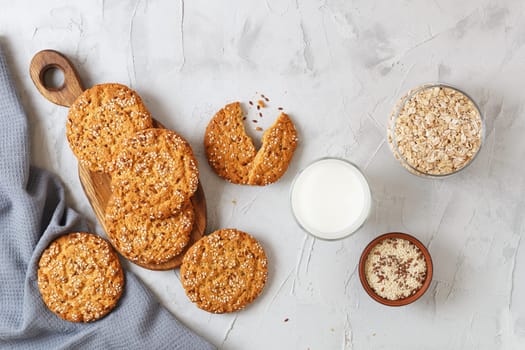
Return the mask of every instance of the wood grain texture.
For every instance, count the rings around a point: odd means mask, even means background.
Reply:
[[[61,106],[69,107],[84,90],[81,85],[81,81],[76,70],[73,65],[65,56],[58,52],[53,50],[44,50],[37,53],[33,58],[30,64],[30,75],[34,84],[42,95],[50,101]],[[64,81],[62,86],[56,88],[45,86],[44,76],[47,71],[54,68],[61,70],[64,75]]]
[[[44,50],[37,53],[33,58],[30,65],[30,75],[35,85],[42,95],[50,101],[61,106],[70,107],[79,95],[84,91],[79,76],[71,62],[62,54],[53,50]],[[81,184],[87,198],[91,205],[96,217],[103,229],[107,232],[105,225],[105,210],[111,194],[111,178],[109,174],[91,171],[86,167],[79,164],[78,171]],[[207,217],[205,195],[200,182],[198,189],[191,199],[195,213],[195,220],[189,243],[185,250],[175,258],[163,264],[158,264],[138,265],[151,270],[169,270],[180,266],[184,255],[191,245],[204,235]],[[49,68],[59,68],[64,74],[64,84],[58,88],[50,88],[44,85],[44,75]],[[154,121],[155,127],[164,128],[162,124]]]

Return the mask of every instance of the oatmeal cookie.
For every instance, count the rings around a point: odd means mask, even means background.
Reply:
[[[38,285],[43,301],[50,310],[63,319],[72,322],[90,322],[100,319],[111,311],[116,305],[123,291],[124,285],[124,275],[117,255],[109,243],[101,237],[90,233],[81,232],[70,234],[60,237],[50,244],[43,252],[39,261],[38,274]]]
[[[153,126],[152,118],[138,94],[124,85],[111,83],[97,85],[83,92],[70,107],[66,125],[66,134],[70,147],[81,164],[87,167],[92,171],[111,172],[113,168],[113,161],[122,142],[136,132]]]
[[[239,101],[227,105],[216,114],[209,123],[205,133],[204,144],[208,161],[213,170],[221,177],[235,184],[260,185],[267,185],[275,182],[286,172],[297,145],[297,133],[294,125],[288,115],[281,113],[274,124],[263,134],[261,148],[256,150],[252,140],[246,133],[243,121],[243,114]]]
[[[137,208],[147,208],[151,216],[157,218],[165,218],[178,213],[183,204],[192,197],[198,187],[198,165],[190,146],[183,138],[173,131],[165,129],[148,129],[139,132],[124,142],[121,151],[116,157],[115,170],[112,174],[111,187],[113,193],[127,202],[133,204],[133,211]]]
[[[190,248],[184,257],[180,273],[182,284],[189,299],[202,309],[214,313],[226,313],[240,310],[250,303],[261,293],[267,278],[267,258],[263,249],[256,239],[244,232],[234,229],[222,229],[202,238]]]
[[[163,264],[178,256],[189,243],[194,221],[194,210],[190,200],[186,201],[178,213],[166,218],[160,219],[152,217],[145,210],[131,210],[132,205],[124,199],[113,195],[110,199],[106,209],[105,224],[108,236],[115,247],[124,257],[141,266],[156,264]]]

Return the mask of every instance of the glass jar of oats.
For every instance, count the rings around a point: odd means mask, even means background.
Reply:
[[[388,142],[395,157],[407,170],[416,175],[432,177],[440,177],[453,174],[463,169],[472,162],[480,150],[484,137],[484,123],[479,107],[467,94],[454,87],[443,84],[425,84],[409,91],[399,100],[391,113],[387,131]]]

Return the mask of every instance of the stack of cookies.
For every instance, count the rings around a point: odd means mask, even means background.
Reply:
[[[100,84],[87,90],[72,104],[68,117],[66,133],[72,150],[81,164],[94,172],[105,172],[111,176],[111,196],[106,206],[105,227],[111,243],[124,257],[141,266],[154,269],[175,267],[169,263],[181,258],[181,254],[188,246],[195,216],[191,199],[198,187],[198,166],[190,145],[179,135],[173,131],[154,127],[155,122],[138,94],[124,85],[116,84]]]
[[[173,268],[181,264],[181,281],[188,297],[201,309],[214,313],[235,312],[249,304],[261,293],[267,278],[267,258],[261,245],[250,235],[236,229],[219,230],[195,242],[190,239],[195,219],[195,213],[192,198],[199,187],[199,173],[197,163],[190,146],[182,137],[173,131],[154,127],[156,123],[136,92],[121,84],[101,84],[87,90],[73,103],[69,112],[66,131],[71,148],[81,164],[92,172],[109,174],[111,178],[111,195],[106,205],[104,225],[112,246],[126,258],[138,265],[155,270]],[[237,103],[225,107],[215,116],[207,130],[205,143],[210,164],[222,176],[235,183],[264,185],[277,181],[285,171],[296,147],[296,131],[287,115],[282,114],[274,125],[263,135],[263,147],[256,153],[251,139],[247,138],[242,127],[242,111]],[[60,259],[76,259],[73,252],[69,257],[50,256],[61,251],[59,244],[71,244],[72,238],[64,243],[60,239],[41,257],[41,290],[46,304],[61,317],[74,321],[90,321],[101,317],[111,309],[120,295],[122,273],[111,267],[110,272],[118,275],[115,279],[115,292],[109,296],[111,301],[69,316],[68,303],[55,303],[56,295],[63,291],[48,291],[51,285],[49,276],[61,278],[48,267],[60,264]],[[80,241],[75,235],[75,242],[83,244],[82,240],[93,241],[96,236],[82,236]],[[86,252],[94,256],[98,255],[96,247]],[[84,246],[68,250],[76,252]],[[224,162],[225,158],[235,161]],[[74,285],[71,290],[77,293]]]
[[[188,143],[174,132],[166,129],[147,129],[137,133],[126,141],[117,156],[111,184],[113,194],[106,209],[106,227],[108,235],[116,248],[123,256],[139,265],[154,269],[156,264],[166,264],[181,254],[190,241],[190,235],[194,222],[194,210],[190,199],[198,188],[198,173],[197,162]]]

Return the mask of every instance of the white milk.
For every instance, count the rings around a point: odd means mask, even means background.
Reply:
[[[365,178],[358,168],[345,160],[333,158],[325,158],[312,163],[297,175],[292,186],[291,197],[291,203],[293,214],[301,227],[318,238],[331,240],[345,237],[360,228],[367,218],[371,208],[371,196],[369,186]]]

